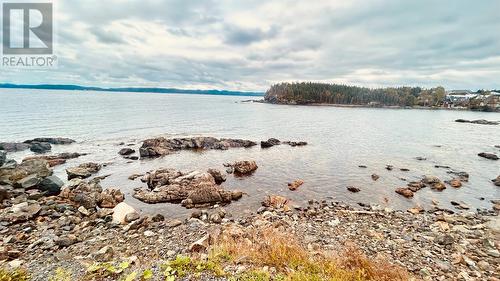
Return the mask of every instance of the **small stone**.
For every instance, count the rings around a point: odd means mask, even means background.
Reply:
[[[371,176],[372,180],[377,181],[380,177],[380,176],[376,174],[372,174]]]
[[[125,222],[129,223],[133,221],[137,220],[141,217],[140,216],[137,212],[134,212],[126,214],[125,218]]]
[[[297,180],[296,180],[290,183],[288,183],[288,186],[289,190],[295,191],[296,190],[303,184],[304,184],[304,181],[299,179]]]
[[[189,248],[191,252],[203,252],[207,249],[209,245],[210,237],[209,235],[205,235],[205,236],[193,243]]]
[[[114,249],[110,246],[105,246],[93,254],[92,255],[93,258],[99,261],[104,262],[111,260],[114,254]]]
[[[59,246],[62,247],[67,247],[74,244],[78,241],[77,237],[75,235],[69,234],[69,235],[61,237],[54,239],[54,243]]]
[[[167,224],[168,227],[172,228],[182,225],[182,221],[176,219],[169,221]]]
[[[361,191],[360,188],[352,186],[348,186],[347,189],[347,190],[351,192],[356,193]]]
[[[149,237],[155,236],[155,233],[153,231],[147,230],[143,232],[144,236]]]
[[[84,206],[80,206],[78,209],[79,212],[85,216],[89,216],[90,214],[90,213]]]

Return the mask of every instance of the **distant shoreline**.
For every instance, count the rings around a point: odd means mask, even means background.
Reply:
[[[111,88],[93,87],[74,85],[45,84],[34,85],[15,84],[3,83],[5,84],[0,84],[0,89],[24,89],[47,90],[56,90],[79,91],[90,91],[113,92],[124,92],[147,93],[183,94],[192,94],[215,95],[238,96],[257,96],[259,97],[264,96],[264,92],[248,92],[240,91],[218,90],[200,90],[198,89],[192,90],[173,88],[161,88],[129,87]]]

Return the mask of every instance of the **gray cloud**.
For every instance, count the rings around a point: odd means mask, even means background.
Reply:
[[[225,29],[225,42],[229,44],[242,45],[247,45],[256,42],[268,39],[272,39],[274,37],[278,34],[278,28],[275,26],[273,26],[267,30],[263,30],[258,28],[245,28],[229,25]]]

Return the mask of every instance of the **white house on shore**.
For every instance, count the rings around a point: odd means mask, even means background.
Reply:
[[[477,97],[479,95],[469,90],[453,90],[446,93],[446,101],[453,103],[457,103],[466,102],[473,98]]]

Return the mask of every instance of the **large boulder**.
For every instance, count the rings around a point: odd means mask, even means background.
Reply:
[[[18,165],[13,165],[9,167],[5,165],[0,168],[0,183],[3,183],[12,185],[16,185],[18,181],[22,180],[31,175],[36,175],[40,180],[52,174],[52,171],[49,166],[46,160],[40,159],[30,159],[32,160],[27,160]]]
[[[200,137],[167,139],[163,137],[144,140],[139,152],[141,157],[156,157],[169,154],[175,151],[192,149],[197,150],[206,150],[211,149],[224,150],[235,147],[250,147],[256,145],[256,143],[252,141],[239,139],[219,139],[212,137]]]
[[[136,210],[132,207],[124,202],[122,202],[118,204],[113,208],[113,212],[112,219],[113,217],[113,222],[117,224],[125,224],[127,223],[126,219],[127,215],[134,214],[136,213]]]
[[[225,204],[229,203],[233,200],[238,200],[242,196],[236,191],[227,191],[217,185],[216,180],[212,174],[208,172],[193,171],[185,173],[171,169],[162,169],[145,174],[141,181],[148,183],[148,189],[142,189],[136,190],[133,196],[139,200],[148,203],[162,203],[166,202],[175,203],[179,203],[188,208],[205,205],[221,204]]]
[[[102,187],[100,185],[98,180],[86,181],[78,178],[74,178],[64,185],[61,191],[60,195],[62,198],[66,198],[74,202],[79,206],[83,206],[86,210],[95,209],[96,207],[105,208],[112,208],[124,201],[124,196],[119,189],[107,189],[103,191]]]
[[[39,153],[45,153],[51,150],[51,146],[50,143],[44,142],[32,142],[31,145],[30,149],[32,152]]]
[[[3,150],[7,152],[14,152],[21,151],[29,149],[31,145],[26,143],[18,143],[12,142],[14,143],[5,142],[1,142],[0,145],[0,150]]]
[[[90,163],[84,163],[79,165],[79,166],[66,169],[66,170],[68,176],[68,180],[70,180],[76,178],[80,178],[82,179],[90,177],[91,175],[96,173],[101,169],[101,165],[96,163],[88,162]]]
[[[232,165],[234,169],[234,173],[238,175],[244,175],[249,174],[255,171],[258,167],[255,161],[237,161]]]

